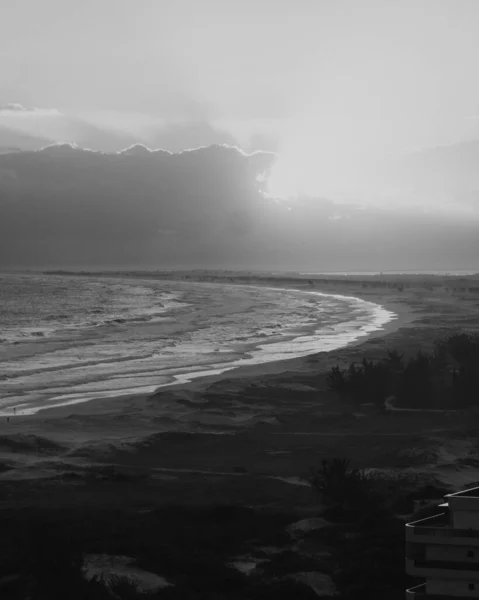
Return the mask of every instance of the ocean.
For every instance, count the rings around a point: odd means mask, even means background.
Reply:
[[[32,414],[43,408],[81,402],[91,399],[137,393],[153,392],[159,387],[229,370],[235,367],[287,359],[339,348],[382,327],[397,315],[376,304],[350,297],[298,290],[223,284],[158,281],[153,279],[83,277],[34,274],[0,274],[0,415],[10,415],[15,407],[18,414]]]

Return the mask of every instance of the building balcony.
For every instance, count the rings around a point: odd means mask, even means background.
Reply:
[[[426,594],[426,584],[422,584],[406,590],[406,600],[470,600],[472,596],[462,596],[446,594]]]
[[[475,546],[479,546],[479,529],[460,529],[451,527],[448,513],[440,513],[440,514],[406,524],[406,542],[420,543],[445,544]]]
[[[445,498],[452,510],[477,510],[479,502],[479,487],[476,487],[450,494],[446,494]]]
[[[479,563],[465,562],[442,561],[418,559],[406,559],[406,572],[413,577],[425,579],[434,578],[469,580],[479,582]]]

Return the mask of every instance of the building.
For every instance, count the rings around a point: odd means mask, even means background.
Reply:
[[[406,524],[406,571],[410,575],[425,582],[406,591],[406,599],[411,600],[439,600],[467,598],[479,598],[479,487],[444,496],[446,503],[439,505],[437,515]]]

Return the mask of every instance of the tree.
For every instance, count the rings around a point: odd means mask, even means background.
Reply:
[[[327,385],[331,390],[340,392],[344,391],[346,382],[343,372],[339,368],[338,366],[334,366],[331,370],[327,377]]]
[[[334,458],[332,459],[323,459],[319,467],[312,472],[311,481],[314,488],[320,493],[323,500],[329,505],[335,505],[343,509],[354,505],[358,502],[359,496],[363,496],[367,489],[368,480],[361,469],[351,467],[351,463],[348,459]]]
[[[434,406],[433,366],[432,358],[420,351],[416,355],[408,361],[398,383],[397,397],[407,406],[427,407]]]
[[[404,357],[403,353],[400,353],[396,350],[389,350],[388,348],[386,355],[385,363],[390,370],[394,372],[401,372],[404,368]]]

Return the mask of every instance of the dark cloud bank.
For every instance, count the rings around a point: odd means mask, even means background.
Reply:
[[[262,181],[275,161],[274,154],[263,152],[247,155],[233,147],[216,145],[178,153],[151,151],[143,146],[135,146],[116,154],[87,151],[67,145],[56,145],[38,151],[0,154],[0,268],[119,268],[208,268],[232,268],[298,270],[474,269],[479,255],[479,230],[475,222],[415,212],[368,209],[337,204],[327,200],[304,198],[289,203],[269,198],[262,192]]]

